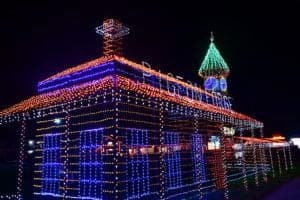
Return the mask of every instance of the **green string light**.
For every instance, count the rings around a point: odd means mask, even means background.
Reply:
[[[219,75],[223,75],[228,74],[230,70],[227,64],[221,55],[219,51],[214,43],[214,38],[212,34],[210,39],[211,41],[209,48],[201,65],[199,69],[199,75],[203,77],[214,76]]]

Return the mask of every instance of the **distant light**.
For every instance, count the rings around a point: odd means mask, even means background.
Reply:
[[[147,152],[147,148],[142,147],[143,148],[140,148],[141,155],[142,154],[146,154]]]
[[[219,137],[215,136],[211,136],[209,139],[208,146],[208,150],[215,150],[220,149],[220,141]]]
[[[59,118],[55,118],[54,121],[55,124],[60,124],[61,123],[61,119]]]
[[[106,144],[109,146],[113,146],[113,142],[111,141],[110,141]]]
[[[289,145],[289,143],[287,142],[273,142],[269,144],[272,146],[270,147],[285,147]]]
[[[291,138],[290,141],[296,146],[300,149],[300,138]]]
[[[238,151],[242,150],[243,145],[241,144],[235,143],[237,144],[235,144],[231,147],[235,150],[240,150]]]
[[[34,151],[32,150],[28,150],[27,153],[30,154],[34,153]]]
[[[281,136],[273,136],[272,139],[277,140],[285,140],[285,137]]]
[[[29,146],[33,146],[34,144],[34,140],[28,140],[28,144]]]
[[[243,156],[243,152],[241,151],[236,152],[234,154],[236,159],[244,157]]]
[[[231,127],[223,127],[223,131],[224,135],[231,136],[233,136],[235,133],[235,129]]]

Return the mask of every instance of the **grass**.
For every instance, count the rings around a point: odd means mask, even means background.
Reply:
[[[266,183],[262,182],[262,178],[260,175],[259,179],[260,183],[258,187],[257,185],[256,187],[254,177],[248,178],[248,191],[244,191],[244,186],[243,181],[238,181],[230,184],[229,189],[230,189],[230,193],[229,195],[231,200],[241,200],[241,199],[245,200],[262,199],[274,191],[275,191],[284,184],[292,180],[300,177],[300,163],[297,163],[294,167],[294,169],[290,169],[286,171],[283,168],[282,172],[284,172],[280,176],[278,171],[275,171],[275,178],[272,177],[271,171],[268,175],[268,182]]]

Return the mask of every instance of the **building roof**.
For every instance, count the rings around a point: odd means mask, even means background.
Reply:
[[[96,66],[94,65],[102,64],[106,62],[114,60],[116,56],[104,56],[99,58],[98,58],[84,63],[73,67],[68,68],[65,70],[47,78],[44,80],[39,82],[39,84],[42,84],[48,81],[60,78],[66,76],[70,75],[70,74],[85,70],[86,70],[90,68]]]
[[[110,88],[113,84],[112,77],[106,77],[106,78],[99,80],[86,83],[68,88],[60,89],[55,91],[33,96],[4,110],[0,111],[0,117],[18,113],[26,112],[32,110],[50,106],[56,104],[74,100],[80,98],[90,95],[94,94],[95,92],[105,88]]]
[[[120,76],[115,77],[111,76],[108,76],[100,80],[96,80],[66,88],[56,90],[52,92],[49,92],[34,96],[10,107],[1,111],[0,112],[0,118],[18,113],[22,113],[37,109],[43,108],[60,103],[66,102],[92,95],[101,90],[111,88],[115,83],[119,87],[125,90],[133,90],[138,93],[146,94],[153,97],[160,97],[166,100],[189,106],[206,111],[220,114],[237,119],[258,123],[258,121],[252,118],[237,112],[219,107],[203,102],[191,99],[184,96],[171,94],[167,92],[143,83],[137,83],[127,78]],[[111,61],[115,61],[146,72],[166,79],[175,82],[191,89],[200,91],[210,96],[211,94],[197,87],[191,85],[185,82],[161,73],[152,69],[148,68],[143,65],[133,62],[125,58],[117,56],[109,56],[107,57],[102,57],[80,65],[68,69],[48,78],[43,81],[47,81],[69,75],[92,67],[96,65]]]
[[[112,61],[116,61],[120,63],[125,64],[131,67],[145,72],[146,73],[151,74],[176,83],[183,86],[188,88],[202,93],[209,96],[213,95],[209,92],[198,87],[196,87],[183,81],[157,71],[144,66],[144,65],[131,61],[123,57],[115,55],[111,56],[104,56],[73,67],[71,67],[48,78],[38,83],[41,84],[47,82],[67,76],[69,76],[74,73],[80,72],[95,67],[96,65],[100,65],[104,63]]]
[[[206,54],[202,63],[199,69],[199,75],[203,77],[213,76],[226,75],[228,74],[230,70],[227,64],[221,55],[214,42],[213,36],[212,36],[210,44]]]

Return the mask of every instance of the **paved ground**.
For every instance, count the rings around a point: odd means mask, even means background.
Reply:
[[[300,178],[298,178],[294,180],[287,183],[283,185],[277,190],[267,196],[264,200],[296,200],[300,199]]]

